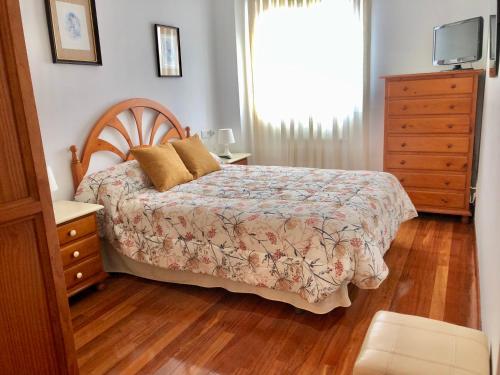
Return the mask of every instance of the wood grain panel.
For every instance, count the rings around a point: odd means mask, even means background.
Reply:
[[[443,156],[431,155],[409,154],[404,154],[392,153],[386,155],[386,169],[408,169],[427,170],[456,171],[460,171],[464,172],[467,171],[468,165],[468,158],[464,156]]]
[[[407,189],[407,192],[415,206],[429,206],[446,208],[461,209],[465,209],[465,197],[463,193],[459,193],[451,191],[422,191],[410,189]]]
[[[69,242],[86,236],[95,232],[97,227],[96,219],[96,215],[97,214],[93,213],[82,218],[79,218],[65,224],[58,226],[57,230],[59,238],[60,245],[63,245]]]
[[[35,226],[35,220],[40,221],[42,217],[39,216],[16,224],[0,226],[0,294],[1,298],[0,309],[0,333],[0,348],[0,367],[2,374],[59,374],[59,369],[55,364],[57,359],[53,350],[56,341],[46,333],[51,331],[52,324],[45,296],[44,281],[39,260],[37,237]],[[47,360],[36,363],[30,360],[22,360],[25,358],[46,358]],[[16,289],[17,293],[12,293],[10,285],[14,279],[17,284]],[[19,331],[20,326],[25,328]]]
[[[410,173],[406,172],[387,170],[391,173],[396,176],[404,187],[424,188],[445,189],[464,189],[466,185],[466,174],[443,174],[419,172]]]
[[[0,370],[0,374],[22,374],[61,375],[78,373],[74,348],[72,331],[56,232],[45,162],[31,81],[18,0],[0,1],[0,93],[0,166]]]
[[[387,139],[387,150],[390,152],[425,152],[448,153],[467,153],[469,150],[469,137],[447,137],[425,136],[414,136],[410,137],[406,136],[389,136]]]
[[[461,116],[459,117],[435,117],[395,118],[389,118],[387,122],[387,131],[390,133],[403,133],[407,134],[420,133],[436,134],[434,133],[457,134],[467,134],[471,132],[470,119],[468,116]]]
[[[250,295],[229,293],[221,289],[207,289],[188,286],[154,282],[123,275],[111,276],[107,289],[101,292],[87,291],[73,298],[71,307],[77,340],[78,356],[82,374],[330,374],[343,375],[352,374],[352,368],[373,315],[381,309],[436,318],[473,328],[480,328],[475,260],[473,225],[462,224],[455,218],[424,216],[403,224],[385,259],[390,271],[389,276],[377,290],[361,290],[353,286],[349,287],[352,306],[348,308],[339,308],[326,315],[297,314],[291,306]]]
[[[423,99],[401,100],[388,100],[388,113],[390,116],[413,115],[424,115],[447,114],[467,114],[471,112],[472,108],[472,98],[446,98],[444,99]]]
[[[95,234],[89,237],[85,237],[67,245],[61,248],[61,256],[64,268],[71,266],[76,263],[90,256],[94,256],[100,254],[100,242],[98,236]]]
[[[389,97],[404,97],[436,95],[467,94],[473,93],[474,81],[472,77],[465,77],[463,78],[451,78],[431,79],[411,80],[388,82],[388,91]]]

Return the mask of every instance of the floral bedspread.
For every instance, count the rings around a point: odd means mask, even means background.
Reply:
[[[122,254],[135,260],[164,268],[213,275],[252,285],[293,292],[311,303],[319,302],[334,292],[343,284],[351,282],[361,288],[377,288],[389,273],[383,258],[396,234],[401,223],[416,216],[415,208],[397,179],[390,174],[378,172],[329,170],[281,167],[224,165],[221,170],[161,193],[156,191],[136,161],[129,161],[86,177],[82,182],[76,194],[76,200],[105,205],[100,217],[101,234]]]

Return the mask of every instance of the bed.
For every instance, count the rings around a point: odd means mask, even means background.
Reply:
[[[135,120],[140,144],[153,144],[161,126],[167,127],[159,143],[189,136],[189,129],[183,129],[173,114],[161,105],[145,99],[133,99],[118,104],[109,110],[93,127],[80,158],[76,147],[72,146],[72,169],[76,191],[75,200],[98,203],[106,207],[99,216],[100,232],[106,244],[103,254],[106,271],[127,273],[154,280],[210,287],[221,287],[234,292],[256,294],[267,299],[281,301],[318,314],[326,313],[337,307],[350,305],[347,287],[350,282],[363,289],[376,289],[387,276],[389,271],[383,258],[398,230],[401,223],[416,216],[416,211],[407,194],[394,176],[380,172],[329,170],[284,167],[223,165],[221,170],[161,193],[155,190],[148,178],[127,150],[121,150],[99,137],[105,127],[111,127],[124,137],[129,149],[133,143],[118,115],[127,110]],[[95,173],[87,174],[91,156],[98,151],[114,152],[121,159],[120,163]],[[145,109],[155,111],[148,143],[144,141],[142,118]]]

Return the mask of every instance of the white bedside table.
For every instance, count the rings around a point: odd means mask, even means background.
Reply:
[[[231,164],[244,165],[248,165],[248,158],[253,154],[249,153],[232,153],[232,157],[231,159],[227,159],[220,157],[222,164]]]
[[[62,260],[68,296],[69,297],[93,285],[101,283],[107,276],[103,269],[100,252],[100,241],[97,232],[97,227],[96,212],[102,209],[104,206],[71,201],[55,201],[53,205],[60,247],[60,252]]]

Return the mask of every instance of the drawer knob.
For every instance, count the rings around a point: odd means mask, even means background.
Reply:
[[[453,124],[449,124],[446,126],[450,129],[451,129],[455,126]]]
[[[71,237],[75,237],[77,235],[77,231],[74,229],[73,229],[69,231],[69,236]]]
[[[455,109],[456,106],[452,104],[453,105],[451,105],[448,107],[452,110]]]
[[[447,186],[451,185],[450,184],[450,181],[446,181],[443,183]]]
[[[451,162],[447,162],[446,165],[446,167],[451,167],[452,165],[452,163]]]
[[[442,198],[441,201],[446,204],[448,203],[448,200],[444,198]]]
[[[73,253],[73,257],[76,258],[78,258],[80,256],[80,252],[78,251],[74,251]]]
[[[83,278],[83,273],[81,272],[79,272],[76,274],[76,278],[79,279],[79,280]]]
[[[400,182],[403,183],[404,183],[405,179],[406,178],[400,178]]]
[[[405,92],[408,91],[408,87],[406,86],[404,86],[403,88],[403,92],[404,90]]]
[[[400,163],[401,165],[405,165],[406,163],[406,161],[405,160],[401,160]]]
[[[407,124],[403,124],[401,127],[403,128],[401,129],[406,129],[407,128]]]
[[[447,145],[448,149],[451,149],[453,146],[453,144],[449,144]]]
[[[406,111],[408,109],[407,105],[403,105],[402,108],[403,111]]]
[[[404,147],[402,148],[406,147],[407,144],[404,142],[401,144],[401,147]]]
[[[453,89],[454,89],[458,86],[456,84],[452,84],[451,87]]]

